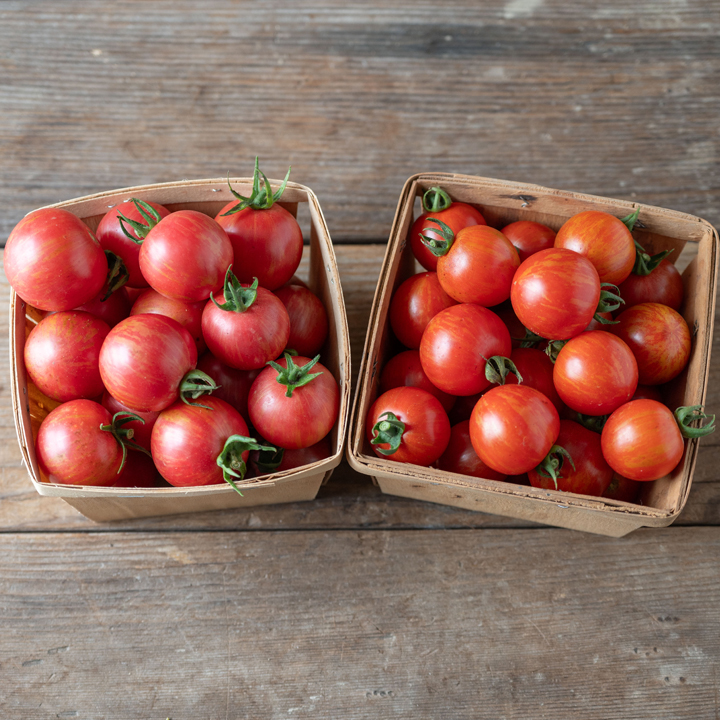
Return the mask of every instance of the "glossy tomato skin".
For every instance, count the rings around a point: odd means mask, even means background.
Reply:
[[[107,299],[103,300],[105,294],[104,289],[90,301],[79,306],[75,310],[89,313],[99,318],[105,322],[112,328],[122,320],[129,316],[132,303],[130,301],[129,296],[125,287],[122,287],[111,293]]]
[[[321,299],[307,288],[299,285],[284,285],[276,290],[275,294],[281,301],[287,310],[290,321],[290,334],[286,345],[302,356],[313,357],[320,352],[328,334],[329,326],[327,313]]]
[[[152,288],[148,288],[142,292],[133,304],[129,314],[133,315],[146,314],[157,314],[172,318],[188,331],[192,337],[199,356],[207,349],[202,333],[202,316],[206,301],[188,302],[164,296]]]
[[[478,225],[486,225],[486,221],[480,211],[468,204],[459,202],[453,202],[450,207],[442,211],[421,214],[415,221],[410,231],[410,241],[411,249],[417,260],[426,270],[435,271],[437,267],[438,258],[422,243],[421,234],[440,240],[441,236],[436,232],[438,225],[427,220],[434,218],[443,222],[450,227],[455,235],[463,228]]]
[[[518,318],[523,325],[541,337],[554,340],[571,338],[586,329],[596,311],[600,296],[600,280],[594,267],[588,259],[570,250],[562,248],[553,248],[537,252],[522,263],[514,276],[511,292],[512,306]]]
[[[470,437],[470,421],[466,420],[452,426],[450,440],[445,451],[438,460],[438,467],[442,470],[480,478],[502,481],[506,479],[507,475],[494,470],[482,462],[473,448]]]
[[[129,317],[112,329],[106,338],[100,353],[100,371],[105,387],[118,401],[135,410],[160,412],[178,399],[180,382],[185,374],[196,367],[197,353],[192,336],[173,319],[161,315],[145,314]]]
[[[602,331],[591,331],[582,333],[568,341],[559,352],[553,371],[553,380],[559,396],[569,408],[583,414],[598,416],[610,413],[632,398],[638,383],[638,366],[632,351],[623,341],[610,333]]]
[[[218,359],[210,352],[206,352],[198,361],[197,368],[210,376],[220,388],[212,392],[213,396],[222,399],[236,409],[246,420],[248,417],[248,399],[250,388],[261,369],[247,370],[238,370],[227,365]]]
[[[632,351],[637,361],[640,383],[646,385],[658,385],[668,382],[680,374],[689,361],[691,346],[691,337],[689,329],[683,317],[669,306],[656,303],[645,303],[631,307],[616,317],[617,324],[611,326],[611,332],[626,343]]]
[[[386,419],[385,412],[393,413],[405,426],[399,447],[394,453],[386,456],[377,449],[390,449],[388,444],[372,445],[374,452],[380,457],[399,462],[427,466],[433,465],[446,449],[450,439],[451,429],[448,417],[437,398],[419,388],[411,387],[398,387],[380,395],[370,408],[366,420],[366,436],[369,442],[374,438],[373,427],[380,421]]]
[[[188,302],[196,302],[207,300],[212,292],[216,292],[222,288],[226,272],[233,262],[232,246],[224,230],[211,218],[194,210],[181,210],[172,213],[164,218],[150,230],[140,249],[139,262],[142,274],[152,288],[163,295]]]
[[[472,445],[480,458],[485,464],[499,472],[508,475],[520,475],[534,468],[545,458],[558,436],[560,429],[560,421],[557,411],[548,398],[535,389],[521,385],[506,385],[493,388],[484,394],[475,406],[470,419],[470,433]]]
[[[455,237],[449,251],[438,259],[437,273],[440,284],[447,294],[459,303],[474,303],[487,307],[502,303],[510,297],[510,290],[514,274],[520,264],[518,252],[509,240],[500,231],[485,225],[475,225],[461,230]]]
[[[573,216],[565,222],[558,232],[555,241],[555,247],[572,250],[588,258],[594,265],[602,283],[620,284],[628,277],[635,263],[636,253],[634,240],[630,231],[620,219],[601,211],[585,211]]]
[[[101,347],[111,328],[105,322],[87,312],[67,311],[47,315],[30,333],[25,343],[24,354],[25,366],[30,378],[45,395],[60,402],[83,398],[94,398],[102,394],[104,387],[99,368],[99,358]]]
[[[113,416],[118,412],[131,412],[139,416],[145,423],[134,420],[129,421],[123,424],[123,428],[132,429],[133,433],[132,441],[149,451],[151,448],[150,442],[152,429],[156,420],[159,415],[159,412],[148,411],[146,412],[134,410],[115,399],[106,389],[102,396],[101,403]]]
[[[129,200],[109,210],[101,220],[96,232],[98,241],[104,250],[109,250],[120,257],[123,261],[129,273],[127,285],[133,288],[147,288],[148,284],[140,269],[139,258],[141,245],[134,242],[126,236],[118,219],[119,213],[130,220],[146,224],[146,221],[138,210],[133,202]],[[147,203],[159,213],[162,219],[170,214],[169,210],[160,204],[149,202]],[[126,223],[126,228],[130,234],[139,239],[136,232]]]
[[[557,482],[557,490],[601,497],[612,481],[613,471],[603,456],[601,446],[601,436],[577,423],[563,418],[560,422],[560,431],[556,444],[566,450],[572,459],[575,469],[565,457]],[[532,487],[555,489],[555,483],[552,478],[541,476],[535,468],[527,473]]]
[[[558,412],[561,413],[565,410],[565,406],[556,389],[553,380],[554,365],[547,354],[541,350],[534,348],[517,348],[512,351],[510,358],[517,368],[522,378],[522,384],[540,391],[544,395],[552,402]],[[518,384],[518,378],[510,372],[505,380],[506,384]]]
[[[237,213],[223,217],[238,201],[233,201],[221,209],[215,219],[225,230],[231,242],[234,254],[233,271],[240,282],[250,284],[256,276],[261,287],[273,290],[283,285],[293,276],[301,260],[303,249],[302,231],[293,215],[280,205],[274,204],[268,209],[258,210],[248,207]]]
[[[411,349],[418,349],[424,330],[431,319],[442,310],[457,304],[443,289],[435,272],[425,272],[414,275],[403,282],[396,290],[391,300],[389,312],[390,323],[393,331],[402,344]]]
[[[647,275],[639,275],[632,272],[625,281],[619,285],[620,294],[625,303],[622,307],[623,311],[633,306],[648,302],[664,304],[677,311],[680,310],[684,297],[684,288],[682,278],[676,267],[668,259],[663,259],[658,266]]]
[[[258,286],[256,299],[250,307],[242,313],[221,309],[211,300],[206,303],[202,317],[202,333],[208,348],[213,355],[229,366],[241,370],[251,370],[264,367],[268,361],[276,359],[286,347],[290,333],[290,320],[287,310],[279,298],[272,292]],[[225,296],[221,293],[214,297],[220,305],[225,304]]]
[[[684,448],[683,438],[673,414],[665,405],[649,399],[638,399],[625,404],[616,410],[608,419],[604,426],[601,439],[603,455],[615,472],[629,479],[639,481],[652,481],[664,476],[671,472],[681,460]]]
[[[473,304],[461,304],[446,309],[432,318],[423,334],[420,349],[420,358],[423,369],[434,386],[449,394],[461,396],[478,394],[491,384],[485,375],[486,360],[495,355],[509,356],[511,349],[511,341],[508,329],[499,317],[489,309]]]
[[[281,472],[294,469],[320,461],[333,455],[329,436],[326,437],[314,444],[308,447],[295,450],[284,450],[282,460],[277,468],[271,472]],[[258,466],[257,462],[260,455],[259,451],[250,451],[250,464],[253,470],[254,475],[259,475],[266,474],[267,471]]]
[[[249,419],[260,435],[273,445],[291,450],[297,450],[314,444],[326,436],[332,430],[339,413],[340,395],[337,383],[331,372],[319,362],[313,366],[311,373],[322,373],[305,385],[294,389],[291,397],[286,397],[286,386],[277,381],[278,371],[270,366],[262,370],[251,386],[248,402]],[[292,359],[295,365],[303,368],[311,359],[299,356]],[[285,358],[276,361],[281,367],[287,368]]]
[[[553,247],[556,235],[555,231],[547,226],[537,222],[531,221],[517,221],[502,228],[502,232],[515,247],[517,249],[521,262],[537,252]]]
[[[178,401],[163,411],[158,418],[154,426],[151,439],[152,455],[158,470],[164,479],[172,485],[180,487],[201,486],[224,483],[223,472],[216,462],[228,438],[233,435],[248,436],[248,426],[240,414],[226,402],[211,396],[203,396],[202,402],[207,408]],[[249,450],[242,454],[242,459],[247,462]]]
[[[438,399],[446,412],[449,412],[455,403],[456,397],[448,394],[440,390],[433,385],[423,370],[418,350],[406,350],[389,359],[380,375],[380,388],[381,394],[396,387],[407,386],[418,387],[427,391]]]
[[[53,483],[95,486],[112,485],[117,479],[122,457],[122,448],[111,433],[100,429],[100,425],[110,425],[113,416],[101,405],[91,400],[79,399],[64,403],[50,412],[40,426],[36,442],[37,459],[41,470]]]
[[[17,224],[8,238],[4,253],[4,269],[9,282],[18,295],[26,302],[38,309],[49,311],[63,311],[70,310],[91,300],[99,293],[105,283],[108,269],[107,261],[102,248],[88,227],[72,213],[59,208],[45,208],[30,213]]]

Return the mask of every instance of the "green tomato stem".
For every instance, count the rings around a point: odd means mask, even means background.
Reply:
[[[204,395],[209,394],[220,388],[209,375],[196,368],[186,373],[181,380],[179,394],[181,399],[185,404],[212,410],[210,407],[190,400],[195,400]]]
[[[557,445],[553,445],[544,459],[535,469],[540,476],[552,479],[555,485],[555,489],[558,490],[558,485],[557,480],[563,477],[561,473],[565,460],[569,462],[574,470],[576,470],[574,462],[570,454],[561,446]]]
[[[447,209],[452,205],[452,201],[448,193],[439,187],[435,186],[427,190],[422,197],[422,207],[425,212],[431,212],[435,213],[443,211]]]
[[[376,445],[385,444],[389,444],[390,448],[386,450],[377,447],[378,452],[386,456],[392,455],[399,449],[405,429],[405,424],[397,418],[397,416],[391,412],[387,412],[380,415],[379,421],[372,427],[373,437],[370,444]]]
[[[141,245],[143,241],[153,227],[161,221],[162,217],[159,212],[147,203],[136,198],[131,198],[131,201],[145,221],[144,223],[139,221],[131,220],[121,213],[118,213],[118,220],[123,233],[136,244]],[[125,226],[128,225],[136,232],[134,236]]]
[[[694,406],[683,406],[679,407],[675,410],[674,414],[682,435],[685,438],[699,438],[710,434],[715,431],[715,415],[709,416],[702,411],[703,405],[696,405]],[[703,426],[691,427],[690,423],[703,420],[708,418],[709,422]]]
[[[285,352],[284,356],[286,363],[285,369],[278,362],[270,361],[266,364],[277,370],[278,374],[276,378],[277,382],[286,386],[286,397],[292,397],[292,393],[296,388],[304,386],[323,373],[320,372],[309,374],[310,369],[321,359],[319,354],[312,360],[303,366],[296,366],[293,360],[292,356],[289,352]]]
[[[222,470],[224,479],[239,495],[243,495],[237,486],[235,479],[244,480],[247,469],[246,464],[242,457],[245,452],[253,450],[258,451],[276,451],[273,447],[260,445],[254,438],[238,435],[228,437],[221,452],[216,459],[216,463]]]
[[[232,266],[229,266],[226,272],[223,289],[223,293],[225,301],[222,305],[215,300],[211,292],[210,298],[217,308],[224,311],[241,313],[246,311],[254,304],[257,299],[258,278],[254,278],[253,283],[248,287],[243,287],[232,271]]]
[[[509,358],[502,356],[493,356],[486,360],[485,371],[485,378],[493,384],[504,385],[509,374],[515,374],[519,384],[523,383],[523,378],[513,361]]]
[[[447,224],[440,220],[435,218],[428,218],[426,222],[431,222],[437,224],[439,229],[425,227],[420,235],[421,241],[437,258],[447,254],[452,246],[455,236],[452,230]],[[441,234],[441,240],[422,234],[430,229],[436,233]]]
[[[223,214],[223,216],[231,215],[241,211],[249,207],[256,210],[269,209],[276,202],[280,199],[286,187],[291,170],[290,167],[279,189],[274,194],[268,179],[264,173],[259,170],[259,161],[256,155],[253,179],[253,189],[250,197],[244,197],[234,190],[230,184],[228,174],[228,186],[234,197],[240,201],[239,203]],[[260,181],[261,175],[263,180],[262,186]]]

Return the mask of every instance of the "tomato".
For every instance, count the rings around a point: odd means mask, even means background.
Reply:
[[[422,337],[420,348],[420,358],[423,369],[432,383],[441,390],[452,395],[464,396],[477,394],[489,386],[490,382],[485,375],[486,360],[495,355],[508,356],[511,351],[511,341],[508,329],[496,314],[486,308],[473,304],[461,304],[449,308],[437,314],[429,323]]]
[[[456,397],[443,392],[433,385],[423,370],[418,350],[407,350],[391,358],[384,367],[380,377],[380,389],[382,393],[394,388],[404,386],[420,387],[436,397],[448,413],[455,403]]]
[[[275,294],[281,301],[287,310],[290,322],[290,334],[286,345],[302,356],[312,357],[319,353],[328,335],[329,326],[327,313],[321,299],[307,288],[297,285],[286,285],[275,290]]]
[[[220,290],[226,272],[233,262],[232,246],[224,230],[212,218],[193,210],[181,210],[169,214],[150,230],[142,244],[139,256],[140,270],[150,286],[163,295],[188,302],[197,302],[208,299],[211,293]]]
[[[575,215],[565,222],[558,232],[555,241],[555,247],[572,250],[588,258],[595,267],[602,283],[620,284],[629,276],[635,262],[636,254],[635,243],[631,233],[622,220],[602,211],[586,211]]]
[[[176,401],[184,387],[187,374],[196,367],[197,355],[194,341],[188,332],[173,319],[160,315],[147,314],[132,316],[118,324],[107,336],[100,352],[100,371],[105,387],[120,402],[136,411],[160,411]]]
[[[521,262],[540,250],[548,249],[553,247],[556,235],[555,231],[547,226],[537,222],[531,221],[517,221],[503,227],[502,232],[515,247],[517,249]]]
[[[113,415],[119,412],[132,413],[140,418],[143,422],[136,420],[127,421],[124,425],[125,428],[133,431],[132,441],[145,449],[149,452],[151,448],[151,435],[154,424],[160,412],[150,411],[145,412],[133,410],[116,399],[107,391],[107,390],[102,394],[101,404]]]
[[[429,321],[441,311],[458,303],[442,289],[436,272],[425,272],[414,275],[403,282],[396,290],[390,302],[389,317],[393,331],[402,344],[411,349],[418,349],[424,331]]]
[[[657,386],[638,384],[636,390],[631,399],[633,400],[638,399],[651,399],[659,402],[663,402],[662,394]]]
[[[514,311],[522,324],[536,334],[548,339],[568,339],[585,330],[595,314],[600,298],[600,281],[596,270],[589,260],[576,252],[560,248],[554,248],[537,252],[523,262],[517,270],[512,283],[511,300]]]
[[[244,418],[248,418],[248,399],[250,388],[261,369],[245,370],[239,370],[231,367],[222,362],[208,351],[198,360],[197,368],[212,378],[218,386],[217,390],[213,391],[213,396],[222,399],[236,409]]]
[[[152,455],[157,468],[164,479],[175,487],[202,486],[227,482],[234,487],[235,479],[244,480],[249,450],[261,448],[253,439],[248,437],[248,426],[240,414],[228,404],[218,398],[208,397],[202,399],[205,407],[176,402],[161,413],[154,426],[151,439]]]
[[[625,302],[623,308],[627,309],[636,305],[649,302],[667,305],[676,311],[680,310],[684,297],[684,290],[682,278],[678,270],[670,261],[663,259],[658,266],[646,275],[631,273],[626,280],[619,285],[620,294]]]
[[[125,441],[122,418],[112,416],[102,405],[88,399],[79,399],[64,403],[50,412],[41,424],[36,441],[37,460],[43,473],[54,483],[81,485],[110,485],[117,481],[123,459],[123,445]]]
[[[192,337],[199,355],[205,351],[206,345],[202,333],[202,317],[206,302],[189,302],[164,296],[152,288],[147,288],[135,301],[131,308],[130,315],[149,314],[156,314],[172,318],[188,331]]]
[[[639,372],[639,382],[645,385],[657,385],[665,383],[678,376],[688,363],[691,347],[691,336],[687,324],[681,315],[666,305],[655,303],[644,303],[632,307],[617,316],[617,324],[610,326],[612,333],[623,340],[630,348],[636,358]]]
[[[584,331],[603,330],[609,330],[612,324],[613,316],[611,312],[597,312]],[[609,322],[604,323],[599,320],[598,316]]]
[[[610,484],[613,476],[613,471],[603,456],[601,446],[601,436],[577,423],[563,418],[560,422],[560,432],[555,444],[566,450],[570,458],[559,456],[561,462],[557,476],[557,488],[554,480],[541,474],[538,467],[528,472],[530,482],[533,487],[557,490],[595,496],[601,496]]]
[[[675,468],[682,458],[684,447],[683,437],[673,414],[666,406],[653,400],[639,399],[624,404],[609,417],[602,431],[602,452],[608,463],[617,473],[632,480],[643,481],[655,480],[668,474]]]
[[[442,470],[475,477],[501,481],[506,479],[506,474],[495,471],[480,460],[472,445],[470,437],[470,421],[466,420],[454,425],[451,429],[450,441],[445,451],[438,460],[438,467]]]
[[[610,484],[603,494],[603,497],[616,500],[632,503],[637,503],[642,485],[639,481],[632,480],[621,476],[615,473]]]
[[[557,439],[561,427],[557,411],[549,399],[535,389],[521,385],[503,385],[491,389],[480,398],[473,411],[470,420],[470,434],[473,447],[480,458],[485,464],[499,472],[508,475],[520,475],[536,467],[546,456]]]
[[[31,380],[46,396],[61,402],[82,398],[94,398],[102,394],[104,387],[99,368],[99,357],[102,345],[110,330],[108,324],[87,312],[67,311],[47,315],[30,333],[25,343],[24,354],[25,367]]]
[[[398,462],[427,466],[435,462],[445,451],[450,439],[451,430],[448,416],[437,399],[425,390],[413,387],[398,387],[380,395],[370,408],[366,420],[366,436],[377,456]]]
[[[332,453],[330,438],[328,436],[308,447],[295,450],[285,450],[281,448],[271,452],[251,451],[250,456],[250,463],[255,475],[277,473],[295,469],[318,462],[329,457]]]
[[[122,320],[129,316],[131,307],[129,296],[125,287],[121,287],[105,297],[106,293],[103,289],[91,300],[75,308],[76,311],[80,311],[87,312],[99,318],[108,324],[109,327],[114,327]]]
[[[525,327],[517,317],[511,303],[508,301],[489,309],[497,314],[507,327],[510,333],[512,346],[513,349],[520,347],[527,332]]]
[[[473,410],[477,402],[485,391],[484,392],[468,396],[457,397],[455,402],[449,413],[450,422],[453,426],[465,420],[469,420]]]
[[[240,285],[232,272],[228,270],[223,294],[216,301],[214,297],[205,306],[202,317],[202,333],[208,347],[215,357],[231,367],[242,370],[250,370],[264,367],[267,362],[278,357],[286,347],[290,333],[290,319],[287,311],[281,300],[270,291],[257,285],[257,280],[249,287]]]
[[[559,413],[562,413],[565,407],[563,402],[560,398],[553,382],[554,365],[546,353],[536,348],[518,348],[511,351],[510,359],[515,365],[522,378],[522,383],[539,391],[551,401]],[[510,372],[505,379],[505,384],[518,384],[518,377]]]
[[[336,380],[326,367],[314,360],[300,356],[293,358],[286,353],[284,358],[262,370],[251,386],[248,402],[249,418],[260,435],[275,446],[293,450],[313,445],[327,435],[333,427],[339,414],[340,394]],[[307,383],[307,377],[313,378]]]
[[[4,269],[9,282],[18,295],[26,302],[38,309],[49,311],[63,311],[70,310],[91,300],[99,293],[105,282],[107,274],[107,260],[101,246],[87,226],[73,214],[60,208],[44,208],[30,213],[17,224],[8,238],[4,253]]]
[[[411,249],[416,258],[426,270],[435,271],[438,259],[427,247],[423,242],[421,236],[423,234],[431,238],[440,239],[437,226],[428,220],[433,218],[441,221],[450,227],[453,233],[457,233],[463,228],[476,225],[486,225],[486,221],[480,211],[468,204],[459,202],[452,202],[449,196],[439,188],[432,188],[423,195],[423,207],[424,211],[414,222],[410,231],[410,243]]]
[[[610,333],[602,331],[589,331],[570,339],[559,352],[553,372],[553,380],[559,396],[568,407],[580,413],[595,416],[608,414],[632,398],[638,383],[638,367],[632,352],[624,342]]]
[[[112,485],[114,487],[136,487],[147,488],[156,487],[160,478],[159,474],[151,457],[141,452],[133,451],[129,451],[123,468],[116,480]]]
[[[169,210],[163,206],[152,202],[146,202],[159,218],[154,217],[138,200],[128,200],[109,210],[101,220],[96,231],[98,240],[103,249],[111,251],[122,259],[129,273],[128,286],[134,288],[147,288],[148,284],[140,269],[139,258],[142,242],[151,228],[161,219],[170,214]],[[128,234],[137,240],[130,239],[123,229],[123,224]],[[127,220],[121,225],[120,214]],[[144,224],[145,229],[141,228]]]

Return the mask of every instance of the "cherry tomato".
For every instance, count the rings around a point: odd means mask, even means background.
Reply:
[[[287,310],[290,322],[290,334],[286,345],[302,356],[313,357],[319,353],[327,337],[329,328],[327,312],[320,298],[307,288],[297,285],[286,285],[275,290],[275,294],[281,301]]]
[[[332,453],[330,438],[328,436],[308,447],[295,450],[279,449],[272,453],[268,452],[252,451],[250,455],[250,463],[255,475],[260,475],[286,471],[312,464],[328,458]]]
[[[437,460],[447,448],[451,432],[450,423],[446,413],[437,399],[425,390],[413,387],[398,387],[380,395],[372,405],[366,419],[366,434],[368,441],[387,438],[389,442],[377,442],[371,445],[377,456],[398,462],[429,466]]]
[[[469,396],[456,397],[456,401],[448,414],[452,425],[456,425],[465,420],[469,420],[473,410],[477,402],[485,391]]]
[[[684,296],[684,289],[681,275],[675,266],[667,259],[663,259],[658,266],[647,275],[641,275],[632,273],[619,286],[620,294],[625,302],[623,309],[627,309],[636,305],[649,302],[664,304],[679,312]]]
[[[665,383],[678,376],[688,363],[691,347],[691,338],[689,329],[683,317],[669,306],[656,303],[644,303],[632,307],[617,316],[617,324],[610,326],[612,333],[623,340],[630,348],[636,358],[639,372],[639,382],[645,385],[657,385]]]
[[[556,235],[555,231],[547,226],[537,222],[531,221],[516,221],[502,228],[502,232],[517,249],[521,262],[540,250],[548,249],[553,247]]]
[[[548,398],[535,389],[521,385],[503,385],[491,389],[480,398],[473,411],[470,420],[470,432],[473,448],[484,463],[499,472],[508,475],[520,475],[536,467],[546,456],[557,439],[560,428],[560,421],[557,411]]]
[[[539,391],[551,401],[559,413],[563,412],[565,406],[556,389],[553,380],[554,365],[548,355],[541,350],[534,348],[518,348],[511,351],[510,359],[515,365],[522,378],[522,383]],[[505,384],[518,384],[518,377],[510,372],[505,379]]]
[[[233,406],[246,420],[248,417],[248,398],[251,385],[261,370],[257,369],[251,370],[239,370],[231,367],[222,362],[208,351],[198,360],[197,368],[211,377],[220,388],[212,392],[213,396],[221,399]]]
[[[597,319],[598,316],[608,321],[613,321],[613,316],[611,312],[597,312],[593,318],[585,329],[585,331],[602,330],[608,331],[611,326],[611,323],[603,323]]]
[[[87,312],[67,311],[47,315],[30,333],[25,343],[24,354],[25,366],[32,382],[47,396],[61,402],[82,398],[95,398],[103,393],[104,387],[99,368],[99,358],[102,345],[110,330],[108,324]]]
[[[596,270],[589,260],[575,252],[560,247],[537,252],[522,263],[516,272],[512,283],[511,300],[514,311],[522,324],[536,334],[548,339],[568,339],[585,330],[595,314],[600,298],[600,281]]]
[[[506,474],[495,471],[480,460],[471,443],[469,427],[471,423],[467,420],[454,425],[451,429],[450,441],[445,451],[438,460],[438,467],[442,470],[475,477],[501,481],[506,479]]]
[[[603,497],[616,500],[632,503],[637,503],[642,485],[639,481],[632,480],[621,476],[615,473],[610,484],[603,494]]]
[[[663,402],[662,394],[657,386],[638,384],[636,390],[631,399],[631,400],[642,399],[651,399],[659,402]]]
[[[30,213],[17,224],[8,238],[4,253],[4,269],[9,282],[18,295],[26,302],[38,309],[49,311],[63,311],[70,310],[91,300],[100,292],[106,280],[108,264],[102,248],[88,227],[77,217],[66,210],[58,208],[44,208]]]
[[[117,480],[111,485],[114,487],[136,487],[147,488],[156,487],[160,478],[159,474],[151,457],[141,452],[130,450],[127,454],[126,460],[122,470],[119,475]]]
[[[638,370],[636,361],[630,348],[616,336],[604,331],[592,331],[582,333],[568,341],[559,352],[553,372],[553,380],[559,396],[568,407],[580,413],[595,416],[608,414],[630,400],[636,389],[638,381]]]
[[[113,415],[119,412],[131,412],[141,418],[144,422],[133,420],[127,422],[122,426],[133,431],[132,441],[149,451],[152,448],[150,443],[151,439],[152,429],[156,420],[160,412],[149,411],[145,412],[132,409],[117,400],[106,390],[103,394],[101,404]],[[142,455],[144,453],[133,453]]]
[[[431,319],[422,337],[420,348],[420,358],[423,369],[432,383],[441,390],[452,395],[464,396],[476,394],[489,386],[490,382],[485,375],[486,360],[495,355],[508,356],[511,351],[511,341],[508,329],[496,314],[486,308],[473,304],[460,304],[444,310]]]
[[[558,232],[555,241],[555,247],[572,250],[588,258],[594,265],[602,283],[620,284],[626,279],[632,270],[636,255],[635,243],[630,231],[620,219],[601,211],[586,211],[575,215],[565,222]]]
[[[109,327],[114,327],[122,320],[129,316],[131,307],[129,296],[125,287],[120,287],[105,298],[105,290],[103,290],[91,300],[74,309],[80,311],[87,312],[99,318],[108,324]]]

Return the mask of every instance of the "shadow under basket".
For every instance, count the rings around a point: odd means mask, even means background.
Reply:
[[[340,390],[340,407],[338,419],[330,434],[332,453],[329,457],[298,469],[250,478],[238,484],[242,492],[242,497],[227,483],[198,487],[125,488],[72,486],[47,482],[41,474],[36,457],[34,440],[41,422],[58,403],[46,397],[28,380],[23,362],[25,338],[42,314],[12,292],[10,302],[10,356],[13,411],[23,461],[28,469],[34,486],[41,495],[61,498],[91,520],[97,522],[313,500],[342,458],[350,401],[350,351],[347,321],[337,265],[330,236],[317,198],[310,189],[300,184],[289,182],[279,203],[297,217],[310,244],[304,248],[303,266],[308,267],[308,285],[321,299],[328,313],[329,333],[322,351],[322,361],[335,377]],[[133,197],[162,204],[170,210],[193,209],[214,217],[221,208],[233,199],[225,178],[159,184],[120,189],[62,202],[52,206],[66,209],[81,218],[94,232],[105,213],[111,208]],[[230,179],[234,190],[248,196],[252,188],[252,178]],[[272,180],[274,188],[280,184]]]
[[[471,477],[430,468],[396,462],[376,456],[365,435],[364,420],[379,391],[379,376],[396,343],[388,319],[390,300],[399,283],[421,270],[411,252],[408,235],[425,190],[440,185],[454,200],[474,205],[482,212],[489,225],[499,229],[512,222],[525,219],[542,223],[557,231],[568,218],[585,210],[601,210],[621,218],[635,211],[639,204],[542,187],[486,178],[439,173],[422,173],[409,178],[402,190],[374,300],[352,414],[347,454],[350,465],[359,472],[370,475],[384,493],[593,533],[619,537],[641,527],[663,527],[671,524],[683,509],[689,493],[698,450],[698,440],[687,440],[684,455],[672,474],[645,485],[638,504]],[[685,295],[682,313],[693,335],[691,358],[682,374],[665,387],[665,401],[672,406],[704,404],[707,388],[716,294],[718,257],[718,231],[702,219],[672,210],[642,205],[633,235],[651,255],[670,248],[669,260],[674,263],[690,254],[695,255],[682,273]],[[682,252],[687,243],[693,243],[697,253]]]

